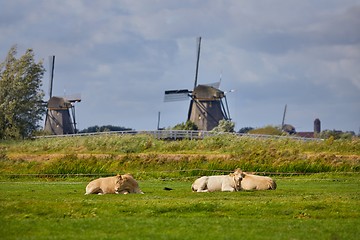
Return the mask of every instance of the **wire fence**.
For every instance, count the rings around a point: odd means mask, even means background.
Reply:
[[[225,175],[233,172],[234,171],[225,170],[217,169],[219,170],[197,169],[191,169],[187,170],[177,170],[155,171],[141,171],[137,173],[130,173],[136,177],[149,178],[156,178],[162,180],[186,179],[190,179],[201,176],[208,175]],[[53,174],[49,173],[29,174],[22,174],[0,174],[0,177],[11,178],[9,179],[16,178],[54,178],[54,179],[58,178],[62,179],[67,178],[89,178],[102,177],[113,176],[119,173],[85,173]],[[276,176],[283,177],[314,175],[320,173],[308,172],[265,172],[247,172],[249,173],[259,175]],[[355,174],[359,176],[360,172],[341,172],[342,175]],[[333,172],[321,172],[321,174],[327,173],[331,174]]]

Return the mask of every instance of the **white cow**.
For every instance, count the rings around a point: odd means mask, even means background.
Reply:
[[[228,175],[208,176],[204,176],[197,179],[196,179],[192,185],[192,191],[195,192],[205,192],[224,191],[228,191],[232,192],[241,190],[240,189],[240,184],[242,177],[241,173],[232,173]]]
[[[138,193],[143,194],[143,193],[140,189],[138,184],[134,178],[129,174],[125,174],[123,175],[117,175],[112,177],[108,177],[96,179],[90,182],[86,187],[86,191],[85,195],[90,194],[100,194],[98,195],[105,194],[121,194]]]
[[[241,188],[243,190],[275,190],[277,186],[275,181],[271,178],[266,176],[260,176],[251,174],[244,172],[243,172],[239,169],[238,169],[233,173],[242,175]]]

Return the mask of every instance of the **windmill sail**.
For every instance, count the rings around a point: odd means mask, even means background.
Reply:
[[[164,103],[165,102],[179,101],[188,100],[189,96],[189,94],[192,92],[186,89],[181,89],[183,90],[169,90],[165,91],[164,99]]]
[[[53,82],[54,72],[55,56],[53,55],[54,56],[49,56],[50,73],[50,79],[49,83],[50,81],[49,90],[49,100],[52,96]]]
[[[66,99],[70,102],[81,102],[81,94],[79,93],[75,93],[77,94],[65,95],[64,98]]]
[[[201,40],[201,37],[199,37],[198,40],[197,58],[196,67],[195,78],[194,85],[194,89],[197,85],[198,75],[199,64],[200,58]]]
[[[218,81],[220,82],[208,83],[210,84],[205,84],[203,85],[209,86],[215,88],[219,89],[218,88],[220,87],[220,83],[222,82]]]

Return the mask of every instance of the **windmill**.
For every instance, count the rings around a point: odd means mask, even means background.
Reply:
[[[190,104],[188,112],[188,116],[187,120],[192,122],[197,125],[198,129],[201,130],[209,131],[218,125],[220,120],[224,119],[227,120],[231,120],[228,106],[225,93],[219,89],[220,82],[209,84],[203,85],[197,84],[198,74],[200,56],[201,40],[199,36],[198,41],[197,58],[196,67],[194,87],[193,90],[184,89],[174,90],[169,90],[165,91],[165,95],[164,100],[166,102],[186,100],[190,98]]]
[[[295,134],[296,132],[295,127],[289,124],[285,124],[285,119],[287,108],[287,104],[285,104],[283,116],[282,120],[281,129],[282,131],[287,133],[290,134]]]
[[[49,56],[50,68],[50,79],[49,96],[49,100],[46,102],[47,106],[46,117],[45,122],[44,131],[54,135],[73,134],[77,132],[76,126],[75,115],[75,103],[81,101],[81,98],[79,96],[67,97],[52,96],[54,70],[55,56]],[[71,118],[70,113],[70,109],[72,117]]]

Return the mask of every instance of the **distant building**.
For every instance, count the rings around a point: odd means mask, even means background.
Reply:
[[[314,120],[314,133],[315,133],[319,134],[321,131],[321,123],[319,119],[318,118]]]
[[[297,134],[296,135],[300,137],[307,138],[314,138],[314,132],[297,132]]]
[[[297,136],[307,138],[313,138],[318,137],[321,131],[321,123],[319,119],[318,118],[314,120],[314,132],[296,132]]]

